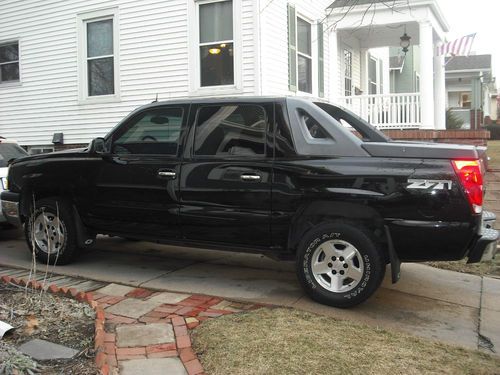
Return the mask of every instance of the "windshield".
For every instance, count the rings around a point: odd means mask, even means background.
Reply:
[[[0,143],[0,167],[7,167],[9,162],[11,160],[26,156],[28,155],[26,151],[16,144],[12,143]]]
[[[347,109],[322,102],[315,102],[314,104],[321,108],[333,118],[346,127],[351,127],[359,134],[361,139],[366,142],[386,142],[391,141],[389,137],[372,125],[363,119]]]

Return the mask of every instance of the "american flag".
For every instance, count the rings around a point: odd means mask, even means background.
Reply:
[[[469,56],[476,34],[477,33],[471,34],[462,37],[453,41],[443,44],[436,49],[438,49],[437,54],[440,55],[445,55],[449,54],[453,56]]]

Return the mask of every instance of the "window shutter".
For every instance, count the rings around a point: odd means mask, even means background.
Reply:
[[[318,87],[319,97],[324,97],[324,36],[323,23],[319,21],[317,30],[318,36],[317,35],[318,47]]]
[[[296,11],[294,6],[288,3],[288,38],[289,72],[289,90],[293,91],[297,91],[297,54],[296,31]]]

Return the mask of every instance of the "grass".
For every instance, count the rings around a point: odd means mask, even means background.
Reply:
[[[500,358],[495,358],[481,352],[468,350],[412,336],[398,332],[392,332],[351,322],[338,320],[290,309],[262,309],[252,312],[230,315],[208,321],[196,329],[193,334],[193,344],[207,373],[212,375],[239,374],[251,375],[262,374],[313,374],[318,375],[329,374],[499,374]]]
[[[481,276],[487,276],[500,277],[500,255],[496,255],[498,256],[492,261],[482,262],[478,263],[468,264],[466,259],[458,261],[440,262],[426,262],[427,265],[437,268],[453,271]]]
[[[500,169],[500,140],[496,140],[494,141],[488,141],[488,145],[487,154],[490,159],[488,165],[490,169]]]

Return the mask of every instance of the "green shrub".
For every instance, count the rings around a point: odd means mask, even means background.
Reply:
[[[450,109],[449,108],[446,112],[446,129],[452,130],[461,129],[464,124],[464,121],[452,113]]]

